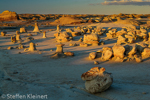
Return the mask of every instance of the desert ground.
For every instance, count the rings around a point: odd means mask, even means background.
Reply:
[[[137,63],[135,59],[123,61],[115,61],[111,58],[108,60],[103,60],[99,57],[92,59],[94,60],[89,59],[89,53],[98,51],[103,49],[103,47],[112,47],[117,43],[117,38],[108,39],[107,35],[108,31],[103,33],[103,35],[99,35],[101,42],[102,40],[105,44],[94,45],[89,45],[86,47],[79,45],[84,42],[79,40],[81,37],[84,38],[84,35],[74,36],[72,40],[65,42],[56,41],[56,37],[53,35],[58,33],[57,25],[60,25],[60,29],[59,32],[63,32],[67,29],[71,29],[73,30],[79,27],[91,27],[102,28],[106,30],[110,28],[116,28],[118,32],[124,27],[132,27],[136,26],[130,23],[114,22],[109,21],[109,22],[82,23],[69,24],[56,23],[55,19],[51,19],[50,21],[36,21],[39,25],[39,32],[33,32],[35,22],[27,23],[29,21],[24,21],[20,20],[16,21],[2,21],[0,25],[13,23],[15,25],[9,26],[0,26],[0,32],[4,31],[7,32],[6,36],[0,36],[0,92],[1,96],[0,100],[7,100],[7,98],[3,98],[2,96],[6,94],[14,95],[18,93],[18,94],[23,95],[30,94],[47,95],[47,98],[43,99],[52,100],[95,100],[93,99],[102,100],[150,100],[150,61],[149,57],[141,59],[143,60]],[[81,80],[81,75],[89,70],[94,67],[105,67],[106,71],[112,73],[113,78],[113,82],[109,89],[103,92],[94,94],[88,93],[85,87],[85,81]],[[56,50],[56,45],[61,43],[65,44],[63,47],[63,52],[73,52],[75,56],[65,56],[53,58],[53,54],[55,54]],[[11,42],[11,37],[15,35],[16,31],[20,31],[20,26],[15,26],[19,23],[23,23],[22,26],[28,24],[28,26],[25,26],[27,32],[20,33],[21,42]],[[25,50],[31,42],[35,43],[36,49],[35,51],[29,51]],[[133,46],[137,43],[145,43],[145,41],[138,40],[132,43],[119,44],[123,46],[127,44]],[[148,28],[148,24],[144,24],[138,26],[138,27],[147,26]],[[43,32],[46,31],[46,38],[43,38]],[[69,45],[74,43],[78,44],[75,46],[71,46]],[[98,63],[96,66],[93,61],[97,61]],[[140,18],[141,22],[146,19]],[[21,44],[25,47],[19,48]],[[35,38],[30,40],[29,37]],[[15,98],[12,100],[20,100]],[[34,100],[42,100],[38,98]],[[150,31],[147,27],[147,32]],[[147,18],[146,21],[150,21]],[[50,24],[44,24],[48,22]],[[32,34],[30,36],[27,34]]]

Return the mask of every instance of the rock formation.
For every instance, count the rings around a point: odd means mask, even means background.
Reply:
[[[18,20],[18,16],[16,12],[13,12],[6,10],[0,14],[0,21],[7,21]]]
[[[14,35],[15,36],[11,36],[11,42],[15,43],[16,41],[16,36]]]
[[[96,58],[96,52],[91,52],[89,55],[89,59],[92,60]]]
[[[1,34],[1,36],[6,36],[6,33],[8,32],[2,31]]]
[[[36,47],[35,43],[31,42],[29,48],[27,48],[23,51],[33,51],[37,50]]]
[[[43,34],[43,38],[46,38],[46,31],[44,31]]]
[[[100,39],[99,38],[97,34],[91,34],[89,35],[84,35],[83,42],[89,44],[93,44],[91,45],[95,44],[98,45]]]
[[[66,44],[57,44],[56,47],[57,45],[56,53],[63,53],[63,46]]]
[[[57,26],[57,30],[59,33],[60,29],[60,26],[58,24]]]
[[[20,41],[21,39],[19,31],[16,31],[16,41]]]
[[[105,60],[109,60],[112,56],[113,52],[112,54],[112,49],[108,47],[104,47],[102,53],[102,60],[107,61]]]
[[[107,72],[105,72],[105,68],[101,67],[103,68],[99,67],[94,67],[92,68],[88,71],[84,73],[81,75],[81,79],[86,81],[85,83],[85,87],[88,92],[93,93],[97,93],[102,92],[106,90],[110,87],[113,82],[113,78],[111,74]]]
[[[69,33],[65,32],[61,33],[57,33],[53,35],[56,37],[56,41],[59,42],[67,42],[71,40],[72,38],[70,37],[72,37]]]
[[[58,19],[51,23],[52,24],[63,24],[61,25],[66,24],[80,23],[82,22],[82,20],[72,17],[68,17],[62,16],[62,17]]]
[[[111,48],[113,49],[113,54],[115,57],[124,58],[124,56],[125,48],[123,46],[119,45],[115,45]]]
[[[20,27],[20,33],[23,33],[28,31],[24,28],[26,27],[22,27],[21,29]]]
[[[38,25],[38,23],[35,23],[35,26],[33,32],[40,32]]]

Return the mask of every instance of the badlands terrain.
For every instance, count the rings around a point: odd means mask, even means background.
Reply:
[[[150,100],[150,33],[150,15],[125,14],[111,15],[72,15],[50,14],[18,14],[14,12],[4,11],[0,16],[0,30],[1,34],[0,39],[0,93],[1,97],[0,100],[8,100],[2,96],[9,94],[13,95],[17,94],[23,95],[30,94],[47,95],[47,100],[95,100],[93,99],[102,100]],[[104,67],[108,73],[112,73],[113,78],[113,82],[109,89],[103,92],[94,94],[89,93],[85,88],[85,81],[81,80],[81,75],[94,67]],[[63,49],[59,55],[57,52],[58,45],[61,45]],[[14,100],[19,100],[21,99],[14,98]],[[37,98],[36,100],[42,100]]]

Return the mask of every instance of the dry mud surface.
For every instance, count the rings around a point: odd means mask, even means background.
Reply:
[[[150,59],[145,59],[142,63],[137,63],[134,61],[121,62],[117,62],[109,61],[101,62],[97,65],[92,64],[94,60],[90,60],[87,58],[90,52],[94,52],[99,50],[106,46],[113,46],[115,42],[107,41],[105,45],[84,47],[77,46],[73,47],[68,46],[71,43],[79,43],[78,40],[81,37],[77,36],[73,41],[65,42],[64,51],[69,51],[74,52],[75,56],[74,57],[70,57],[55,59],[49,57],[55,52],[56,48],[56,43],[53,34],[57,33],[57,31],[49,31],[45,28],[41,29],[47,31],[47,38],[42,38],[42,34],[34,35],[34,42],[39,45],[35,47],[40,51],[30,52],[26,52],[22,49],[16,49],[6,50],[10,46],[14,47],[19,45],[19,43],[12,44],[9,37],[0,37],[0,95],[5,94],[10,94],[15,95],[13,94],[19,93],[20,95],[33,94],[43,95],[47,95],[47,100],[94,100],[94,99],[101,100],[150,100]],[[82,73],[86,72],[91,68],[96,66],[104,67],[108,72],[112,73],[114,81],[111,87],[106,91],[101,93],[95,94],[91,94],[85,91],[84,82],[81,78]],[[120,24],[114,23],[104,23],[100,24],[90,24],[87,26],[115,27],[120,28],[127,25]],[[16,34],[15,30],[7,30],[9,34]],[[27,34],[25,33],[21,34],[22,39],[24,39],[23,35]],[[26,42],[25,46],[29,46],[29,42]],[[8,100],[5,98],[0,98],[0,100]],[[95,59],[95,61],[99,61],[99,59]],[[32,30],[27,31],[35,34],[31,32]],[[21,54],[17,53],[21,51]],[[13,100],[18,100],[17,98]],[[53,49],[53,51],[50,50]]]

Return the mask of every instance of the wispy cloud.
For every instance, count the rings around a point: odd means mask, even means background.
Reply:
[[[131,5],[144,6],[145,5],[150,6],[150,0],[105,0],[104,2],[95,4],[89,4],[92,5]]]

